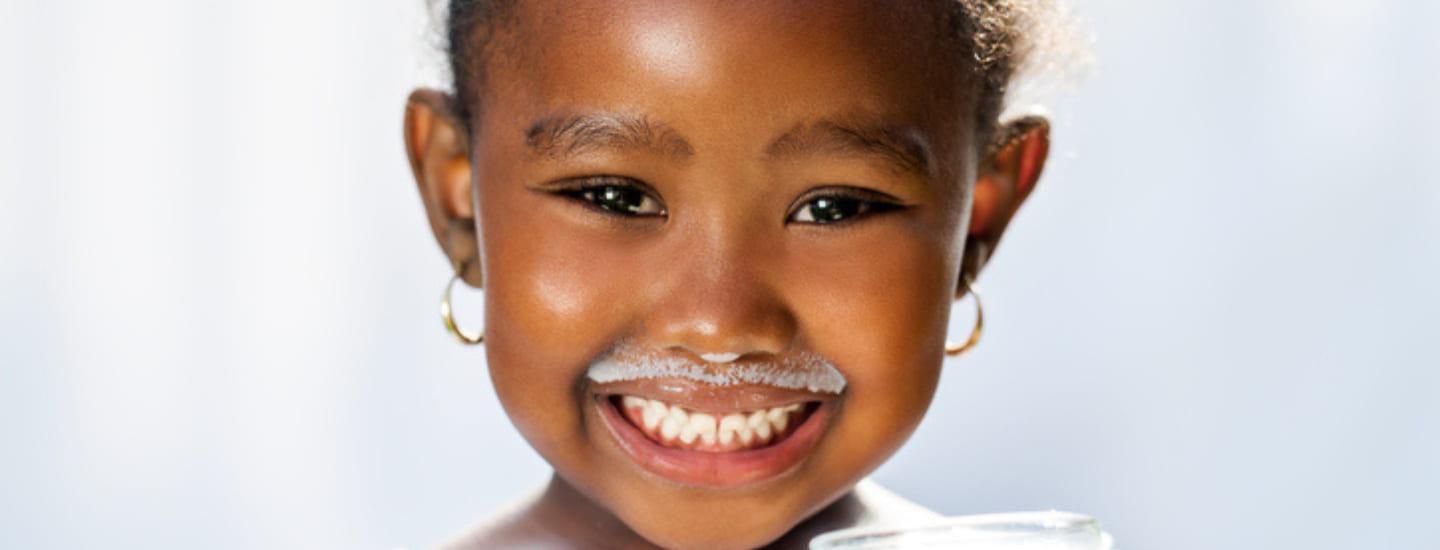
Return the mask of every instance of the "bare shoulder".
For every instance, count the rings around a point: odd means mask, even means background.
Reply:
[[[552,477],[549,483],[541,489],[501,510],[488,519],[469,528],[440,547],[449,550],[460,550],[502,548],[557,550],[580,549],[654,549],[653,545],[640,538],[612,515],[575,491],[557,477]]]
[[[522,498],[489,517],[468,527],[438,547],[445,550],[466,550],[504,548],[531,549],[567,549],[573,546],[543,528],[538,517],[540,510],[539,494]]]

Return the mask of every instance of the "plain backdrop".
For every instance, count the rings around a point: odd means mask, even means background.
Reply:
[[[422,1],[2,0],[0,15],[0,548],[418,548],[433,544],[546,479],[547,467],[512,429],[492,394],[480,349],[459,346],[443,331],[435,310],[449,268],[431,239],[402,154],[399,128],[405,95],[413,85],[436,82],[435,31]],[[1096,38],[1093,76],[1055,107],[1055,155],[1039,190],[1020,215],[982,280],[990,326],[979,351],[949,364],[930,414],[908,445],[874,477],[944,514],[1059,508],[1097,515],[1127,550],[1434,548],[1440,477],[1440,169],[1439,3],[1431,1],[1092,0],[1078,6]],[[952,335],[966,334],[972,314],[967,300],[956,308]]]

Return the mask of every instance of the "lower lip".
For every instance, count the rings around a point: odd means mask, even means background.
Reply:
[[[659,476],[682,484],[715,487],[733,487],[766,481],[781,476],[798,466],[808,455],[818,441],[829,415],[830,402],[823,402],[788,437],[773,445],[753,450],[713,453],[663,447],[648,438],[624,417],[607,396],[598,396],[595,401],[601,417],[624,451],[644,469]]]

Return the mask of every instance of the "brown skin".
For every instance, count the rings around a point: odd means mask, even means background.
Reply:
[[[880,511],[851,489],[904,442],[922,419],[938,381],[951,300],[960,298],[963,278],[979,272],[1012,216],[1036,183],[1048,149],[1048,127],[1033,119],[999,148],[979,142],[974,75],[933,26],[934,13],[884,2],[702,2],[568,0],[563,15],[522,4],[503,60],[491,63],[471,136],[454,117],[450,95],[423,89],[412,94],[405,115],[406,146],[435,237],[468,284],[486,289],[485,347],[496,394],[522,435],[555,468],[556,478],[532,503],[464,540],[479,545],[505,543],[592,547],[600,539],[619,547],[740,548],[805,543],[783,535],[813,516],[798,532],[856,524]],[[809,350],[831,359],[849,380],[846,391],[821,441],[797,468],[766,482],[724,489],[680,485],[644,472],[621,451],[598,417],[583,375],[589,362],[622,338],[676,353],[743,351],[762,358]],[[775,148],[774,140],[829,118],[868,124],[923,139],[926,169],[907,171],[889,155],[840,146]],[[599,113],[646,118],[659,136],[648,144],[615,140],[540,153],[527,145],[527,131],[545,117]],[[603,175],[628,177],[664,208],[663,216],[627,217],[556,192],[580,179]],[[838,186],[873,191],[904,207],[824,225],[796,221],[797,211]]]

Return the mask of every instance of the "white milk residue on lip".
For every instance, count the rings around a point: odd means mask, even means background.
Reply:
[[[732,353],[703,353],[699,356],[706,361],[716,363],[727,363],[732,362],[739,358],[741,354],[730,352]]]
[[[628,354],[617,354],[592,363],[587,372],[587,377],[598,384],[643,379],[676,377],[719,386],[742,384],[766,385],[789,389],[800,389],[815,392],[840,394],[846,384],[844,376],[829,362],[816,354],[803,354],[778,362],[727,364],[723,366],[701,364],[679,357],[638,357]]]

